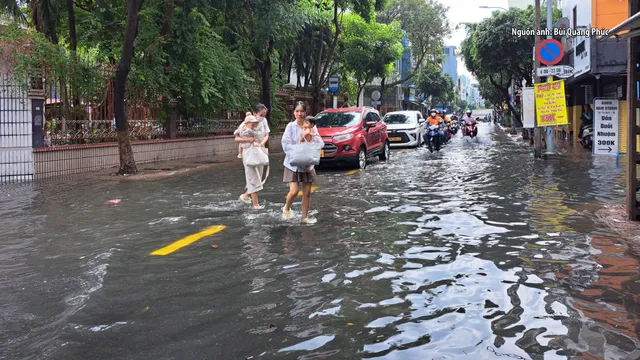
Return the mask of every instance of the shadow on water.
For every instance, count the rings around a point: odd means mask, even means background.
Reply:
[[[143,358],[220,359],[273,358],[292,359],[492,359],[505,357],[519,359],[640,359],[638,335],[640,310],[638,263],[624,252],[623,241],[594,220],[593,214],[603,203],[622,200],[624,172],[609,158],[593,158],[576,147],[560,146],[565,153],[561,160],[533,161],[530,148],[514,141],[491,125],[481,125],[478,141],[456,138],[439,153],[430,154],[425,148],[395,150],[389,163],[375,161],[364,171],[322,170],[311,204],[320,222],[314,226],[300,226],[297,220],[282,220],[279,215],[288,186],[280,181],[281,165],[274,165],[273,176],[261,196],[267,209],[253,212],[237,202],[243,177],[240,165],[162,181],[59,185],[54,188],[35,186],[4,190],[0,214],[9,221],[0,225],[0,264],[3,307],[0,346],[13,359],[136,359]],[[216,223],[228,228],[166,257],[151,257],[148,252]],[[113,197],[124,199],[116,208],[102,204]],[[299,213],[299,198],[293,208]]]

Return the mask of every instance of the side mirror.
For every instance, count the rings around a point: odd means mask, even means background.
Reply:
[[[368,122],[366,122],[366,126],[368,129],[371,128],[375,127],[377,124],[376,122],[370,121]]]

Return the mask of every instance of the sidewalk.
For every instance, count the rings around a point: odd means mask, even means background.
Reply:
[[[185,159],[158,162],[141,164],[137,164],[138,173],[134,175],[124,176],[117,176],[117,168],[112,168],[86,174],[78,174],[79,178],[107,181],[117,181],[126,180],[130,181],[155,180],[188,174],[198,171],[210,169],[214,167],[226,165],[242,166],[242,159],[237,158],[237,153],[233,154],[228,154],[211,156],[207,156]],[[281,152],[270,153],[270,157],[272,161],[281,161]]]
[[[625,240],[633,256],[640,258],[640,222],[629,221],[626,216],[626,211],[624,205],[618,204],[614,204],[612,205],[606,205],[595,213],[596,217],[603,222]]]

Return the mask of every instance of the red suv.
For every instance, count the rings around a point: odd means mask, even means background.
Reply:
[[[379,156],[380,160],[388,160],[390,155],[387,126],[382,120],[377,110],[371,107],[328,109],[318,114],[316,123],[319,133],[326,144],[321,153],[321,164],[345,162],[364,170],[367,165],[367,158],[373,156]]]

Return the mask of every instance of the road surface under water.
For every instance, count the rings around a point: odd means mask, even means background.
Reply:
[[[181,177],[156,181],[90,182],[4,187],[0,199],[0,359],[469,359],[639,359],[640,279],[637,262],[624,252],[624,241],[596,222],[593,213],[605,203],[624,199],[623,172],[612,158],[593,158],[581,148],[562,147],[567,152],[560,160],[534,161],[530,148],[515,141],[499,129],[483,123],[478,141],[456,138],[440,153],[430,154],[425,148],[394,150],[391,162],[373,162],[365,171],[322,170],[311,202],[318,224],[304,227],[298,221],[279,218],[287,186],[281,182],[281,156],[260,198],[268,207],[254,212],[236,201],[244,183],[240,162]],[[225,229],[165,256],[150,256],[151,252],[213,225],[225,225]],[[103,204],[109,199],[123,199],[116,207]]]

